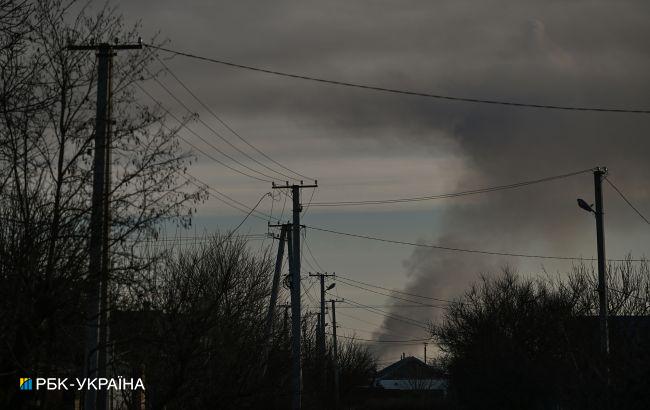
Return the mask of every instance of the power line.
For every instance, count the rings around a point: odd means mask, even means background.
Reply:
[[[188,236],[170,237],[151,239],[132,239],[124,240],[123,242],[151,243],[162,242],[195,242],[193,241],[202,242],[209,242],[213,240],[213,237],[206,235],[203,236],[197,235],[195,236]],[[257,233],[255,234],[248,234],[238,235],[238,237],[253,238],[257,238],[268,237],[268,234],[264,233]]]
[[[243,219],[230,234],[229,236],[232,236],[246,221],[256,209],[260,204],[262,201],[266,196],[270,196],[270,193],[264,193],[266,194],[262,195],[256,204],[246,215]]]
[[[173,242],[157,243],[153,242],[147,243],[133,243],[131,246],[135,248],[152,249],[157,249],[170,250],[177,247],[192,247],[200,245],[208,244],[210,243],[205,241],[191,242],[182,242]],[[246,242],[253,242],[262,241],[266,238],[258,237],[254,237],[252,238],[236,236],[238,237],[246,239]]]
[[[314,180],[314,179],[297,172],[281,164],[256,147],[235,130],[219,116],[206,104],[188,87],[185,84],[159,57],[157,54],[154,54],[156,58],[165,69],[166,71],[170,73],[185,90],[218,121],[234,135],[265,158],[281,168],[298,176],[310,180]],[[273,171],[278,173],[291,179],[297,180],[297,179],[273,170]],[[271,168],[264,166],[268,169]]]
[[[251,208],[244,204],[217,190],[198,178],[187,172],[183,173],[177,172],[175,173],[182,178],[187,182],[195,186],[200,189],[206,189],[218,195],[222,196],[226,198],[226,200],[218,197],[213,198],[234,209],[246,214]],[[255,214],[265,215],[259,211],[255,211],[254,217],[265,221],[267,220],[263,217]],[[238,204],[239,205],[233,205],[231,202]]]
[[[490,251],[449,247],[427,244],[417,243],[380,238],[370,236],[337,231],[321,227],[307,226],[305,228],[310,228],[315,230],[333,234],[388,243],[410,246],[431,248],[436,249],[451,251],[501,256],[558,260],[585,261],[594,261],[596,258],[567,257],[542,255],[525,254],[502,252],[494,252]],[[449,303],[451,301],[401,292],[373,285],[363,282],[355,281],[363,284],[394,292],[405,294],[409,296],[422,297]],[[647,262],[647,259],[608,259],[612,262]],[[214,190],[219,194],[224,196],[246,208],[251,209],[247,206],[218,191]],[[204,185],[213,190],[208,184],[200,181]],[[349,278],[343,277],[345,279],[356,282]],[[308,252],[311,253],[309,247],[307,246]],[[247,212],[237,208],[241,212]],[[262,214],[268,217],[268,214]],[[266,220],[264,218],[258,217],[258,218]]]
[[[216,136],[242,155],[266,169],[272,172],[287,178],[297,180],[297,179],[275,170],[269,167],[265,164],[259,161],[232,143],[226,138],[224,137],[216,130],[204,121],[197,114],[196,119]],[[152,75],[153,80],[163,89],[190,114],[194,114],[192,110],[166,86],[157,78]],[[277,178],[263,172],[251,169],[240,162],[229,157],[240,165],[243,166],[269,178],[275,179]]]
[[[346,206],[376,205],[409,202],[413,202],[452,198],[511,189],[567,178],[585,173],[592,172],[593,168],[584,170],[558,175],[532,180],[525,181],[504,185],[476,189],[472,190],[416,197],[411,197],[377,200],[351,201],[327,202],[314,202],[310,206],[321,207]]]
[[[406,304],[383,304],[381,305],[371,305],[368,307],[375,308],[440,308],[441,306],[434,305],[418,304],[414,304],[410,305]],[[357,306],[340,306],[341,309],[360,309],[363,307]]]
[[[337,314],[365,323],[370,325],[375,326],[381,330],[385,330],[393,332],[398,330],[389,327],[384,324],[379,324],[368,321],[364,319],[359,318],[355,316],[347,314],[342,312],[338,312],[338,307],[345,308],[361,308],[357,306],[337,306]]]
[[[352,340],[367,342],[375,343],[379,343],[412,344],[426,342],[430,342],[431,338],[416,339],[394,340],[388,340],[366,339],[341,335],[337,335],[337,337]],[[326,334],[331,336],[330,332]]]
[[[384,293],[376,291],[346,282],[343,278],[339,278],[339,282],[340,282],[346,285],[373,293],[391,298],[417,304],[423,306],[435,308],[439,308],[443,309],[447,307],[447,306],[434,305],[428,304],[413,300],[404,298],[397,296]]]
[[[304,285],[304,281],[303,283],[301,283],[302,288],[303,296],[307,296],[308,299],[315,305],[317,305],[317,303],[313,296],[311,295],[310,291],[313,286],[315,282],[312,281],[308,288]]]
[[[340,328],[348,330],[355,332],[360,332],[364,333],[371,334],[371,335],[377,333],[376,331],[372,331],[364,329],[354,328],[344,326],[340,325],[337,325],[337,328]],[[394,337],[402,337],[405,335],[393,334],[382,334],[382,336],[391,338]],[[431,339],[426,339],[429,340]]]
[[[236,232],[245,222],[251,215],[256,216],[252,214],[257,211],[256,209],[262,201],[270,193],[265,193],[253,208],[249,208],[249,212],[247,212],[245,216],[239,224],[232,230],[228,234],[223,240],[219,242],[219,246],[224,243],[230,240]],[[196,264],[201,261],[205,258],[209,256],[209,253],[203,253],[197,260],[192,263]],[[191,181],[187,178],[188,182]]]
[[[278,217],[278,221],[282,221],[283,219],[286,207],[286,203],[288,198],[288,195],[284,195],[284,200],[282,209],[279,219]],[[283,190],[279,190],[281,194],[282,192],[283,194]]]
[[[446,303],[454,303],[454,301],[427,296],[410,293],[405,292],[387,288],[361,281],[355,280],[339,274],[337,274],[337,278],[364,285],[384,290],[401,294],[409,296],[421,298],[426,299],[433,300]]]
[[[381,238],[358,234],[343,232],[325,228],[312,226],[305,226],[306,228],[338,235],[358,238],[387,243],[410,246],[427,248],[457,252],[481,254],[488,255],[513,257],[542,259],[553,260],[582,261],[595,261],[595,258],[569,257],[530,254],[503,252],[499,252],[483,250],[461,248],[403,241]],[[629,261],[638,262],[645,261],[642,259],[609,259],[609,261],[620,262]]]
[[[325,84],[349,87],[367,90],[437,99],[470,103],[498,105],[504,106],[543,109],[573,111],[602,112],[611,113],[650,114],[650,110],[644,109],[624,109],[600,107],[575,106],[544,104],[529,103],[492,99],[486,99],[454,96],[407,90],[369,85],[344,81],[340,81],[301,74],[296,74],[236,63],[224,60],[216,59],[185,52],[178,51],[150,44],[146,44],[146,46],[173,54],[227,66],[242,69],[296,79],[311,81]]]
[[[415,307],[416,308],[430,307],[435,308],[445,308],[445,306],[430,305],[422,304],[418,304],[414,305],[385,305],[367,306],[368,308],[389,307],[411,308]],[[631,291],[623,291],[608,285],[608,289],[624,295],[638,300],[646,301],[650,300],[646,297],[642,297],[633,295]],[[359,306],[341,306],[338,308],[363,308],[365,307]],[[354,286],[344,282],[340,275],[337,275],[338,280],[349,286]],[[361,287],[357,287],[357,288],[373,292],[369,289],[365,289]],[[395,297],[383,294],[381,294],[386,296]],[[362,319],[354,318],[360,320]],[[373,323],[365,322],[371,324]],[[345,314],[342,315],[346,316]]]
[[[227,144],[232,148],[249,159],[267,169],[280,175],[285,176],[285,175],[270,168],[265,165],[238,148],[216,130],[200,118],[200,116],[196,115],[196,119],[216,136]],[[199,137],[207,144],[218,152],[220,153],[239,165],[251,171],[259,174],[272,180],[279,179],[278,178],[263,172],[252,168],[248,166],[217,148],[209,142],[204,139]],[[154,81],[162,88],[191,115],[195,114],[192,110],[162,83],[157,78],[153,77]]]
[[[337,315],[340,313],[341,315],[370,325],[379,328],[380,331],[399,332],[399,330],[393,329],[389,327],[384,324],[379,324],[368,321],[364,319],[359,318],[355,316],[343,313],[344,312],[338,312],[338,308],[354,308],[357,306],[337,306]],[[345,328],[346,327],[338,325],[340,326],[337,327],[341,327]]]
[[[407,324],[427,330],[428,330],[428,324],[400,315],[386,312],[380,309],[371,307],[355,301],[349,298],[344,298],[344,303],[350,303],[359,306],[363,309],[376,314],[399,321],[400,322]]]
[[[214,197],[214,198],[227,205],[245,214],[253,208],[223,193],[196,177],[189,173],[181,174],[177,172],[177,176],[178,175],[185,179],[190,183],[202,189],[206,188],[211,191],[227,199],[227,200],[218,197]],[[260,211],[255,210],[252,216],[267,222],[268,215]],[[230,203],[230,202],[237,204],[238,205],[234,205]]]
[[[369,330],[356,328],[348,327],[341,325],[337,325],[337,328],[340,328],[353,331],[356,332],[361,332],[370,334],[374,334],[377,332],[375,331],[371,331]],[[394,335],[389,335],[392,336]]]
[[[379,324],[368,321],[364,319],[359,318],[355,316],[343,313],[341,313],[341,315],[346,317],[354,319],[370,325],[378,327],[382,327],[383,325],[384,324]],[[356,308],[358,307],[354,306],[352,306]],[[338,310],[338,305],[337,308]],[[391,329],[386,329],[389,330]]]
[[[307,204],[304,208],[303,217],[304,217],[309,210],[309,208],[312,204],[312,203],[317,186],[312,189],[312,192],[309,200]]]
[[[349,298],[342,298],[344,299],[343,303],[353,304],[363,309],[381,316],[389,318],[427,330],[428,328],[428,324],[424,322],[421,322],[411,318],[397,314],[393,313],[389,313],[383,310],[366,305],[358,302]]]
[[[179,123],[180,127],[184,128],[191,133],[212,147],[218,152],[236,162],[239,162],[212,145],[178,118],[162,105],[163,104],[159,101],[148,92],[139,84],[136,81],[134,84],[144,93],[150,98],[164,111],[175,120]],[[207,153],[183,137],[178,135],[179,138],[208,158],[229,169],[237,173],[262,182],[272,183],[274,181],[267,179],[258,177],[237,169],[229,165]],[[167,129],[170,130],[166,125],[161,125]]]
[[[619,188],[615,186],[613,182],[607,177],[604,178],[607,182],[621,197],[647,224],[650,224],[650,221],[632,204],[622,192]]]
[[[263,176],[267,178],[272,178],[268,181],[271,182],[276,179],[281,179],[250,167],[242,162],[226,153],[217,147],[197,133],[191,132],[217,152],[240,166],[252,172]],[[239,153],[256,162],[258,161],[238,148],[224,137],[216,130],[198,116],[196,114],[196,119],[215,135]],[[191,115],[195,115],[195,113],[166,86],[155,77],[153,77],[154,81],[168,94],[178,103]],[[171,115],[168,110],[166,110],[158,101],[158,105]],[[264,167],[268,168],[265,164],[260,164]],[[151,98],[151,94],[147,93],[147,95]],[[270,168],[271,171],[276,172]]]
[[[326,271],[320,264],[314,256],[307,242],[306,235],[305,233],[304,239],[304,243],[309,255],[310,255],[312,259],[320,271]],[[307,231],[302,231],[305,232]],[[312,268],[313,270],[313,265]]]
[[[316,272],[320,270],[320,271],[324,271],[312,254],[307,243],[306,231],[302,229],[301,233],[302,237],[301,246],[303,246],[307,248],[308,252],[311,257],[313,262],[314,262],[315,266],[313,265],[312,264],[304,253],[304,251],[301,255],[301,257],[304,256],[304,261],[312,271]]]
[[[388,243],[410,246],[431,248],[442,250],[490,255],[527,258],[532,258],[556,260],[589,261],[595,261],[595,258],[569,257],[527,254],[500,252],[450,247],[394,240],[344,232],[337,231],[320,227],[308,226],[304,226],[315,230],[333,234]],[[248,210],[243,210],[237,206],[231,204],[217,197],[215,199],[219,200],[227,205],[244,213],[251,209],[250,207],[211,187],[210,185],[187,173],[192,178],[196,180],[212,191],[227,198]],[[427,298],[450,303],[451,301],[407,293],[381,287],[363,282],[358,282],[366,285],[411,296]],[[612,262],[646,262],[646,259],[608,259]],[[267,218],[256,215],[253,216],[266,221],[272,217],[259,211],[254,212]],[[320,266],[311,251],[307,244],[307,249],[313,260],[319,266]],[[351,278],[342,278],[355,282]],[[196,184],[193,184],[200,188],[204,188]],[[626,198],[617,190],[625,200]],[[316,270],[312,265],[312,270]],[[321,266],[320,270],[324,270]],[[617,188],[612,184],[615,189]]]
[[[272,193],[271,195],[271,200],[272,198],[271,204],[271,208],[270,210],[268,223],[270,224],[273,217],[273,213],[274,207],[276,200],[274,195]]]
[[[312,271],[316,271],[320,270],[316,268],[310,263],[309,259],[305,258],[304,261]]]

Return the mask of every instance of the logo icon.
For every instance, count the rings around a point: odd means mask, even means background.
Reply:
[[[20,378],[19,387],[20,385],[20,390],[31,390],[33,389],[32,380],[31,378]]]

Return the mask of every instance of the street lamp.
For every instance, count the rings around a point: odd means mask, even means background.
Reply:
[[[593,204],[589,205],[587,202],[580,198],[578,198],[577,201],[579,207],[588,212],[596,214],[593,208]]]
[[[578,198],[577,203],[580,208],[586,211],[594,214],[596,221],[597,246],[598,258],[598,283],[599,305],[600,339],[601,351],[604,357],[609,356],[608,313],[606,274],[605,239],[604,232],[604,217],[602,185],[602,181],[606,176],[608,171],[606,167],[597,167],[593,169],[594,179],[595,207],[582,199]]]

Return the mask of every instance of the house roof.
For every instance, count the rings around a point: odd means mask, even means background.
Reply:
[[[394,380],[405,380],[428,379],[443,378],[443,375],[433,367],[426,364],[418,358],[410,356],[400,360],[384,368],[377,373],[376,380],[383,380],[387,379]]]

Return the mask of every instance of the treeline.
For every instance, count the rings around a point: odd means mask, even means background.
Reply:
[[[288,408],[291,400],[290,312],[281,307],[274,311],[270,333],[266,334],[266,323],[274,261],[267,253],[254,253],[243,238],[221,235],[200,246],[173,253],[165,258],[152,270],[151,281],[131,308],[123,310],[113,321],[115,351],[131,352],[115,359],[114,368],[123,372],[133,363],[142,364],[147,380],[147,400],[149,408]],[[330,353],[324,363],[320,360],[316,344],[316,321],[314,316],[304,315],[302,323],[303,384],[303,403],[305,408],[327,408],[331,405],[333,372]],[[366,348],[351,342],[339,343],[339,362],[343,397],[354,387],[369,383],[374,371],[375,359]],[[286,305],[287,300],[281,300],[279,305]],[[134,395],[125,400],[139,399]],[[327,372],[322,379],[323,366]]]
[[[169,124],[161,107],[143,103],[135,85],[156,75],[154,50],[148,49],[120,53],[114,57],[112,89],[112,166],[109,295],[110,303],[109,372],[111,377],[145,377],[145,397],[127,392],[111,397],[112,408],[182,409],[191,408],[286,408],[289,401],[289,337],[283,308],[276,311],[270,336],[264,333],[273,263],[267,250],[253,251],[242,237],[217,235],[201,247],[179,250],[154,245],[163,226],[189,226],[196,205],[206,200],[207,190],[188,180],[185,173],[195,157],[180,146],[177,123]],[[26,1],[0,0],[0,408],[71,408],[79,397],[70,392],[18,391],[19,377],[83,377],[89,230],[95,107],[96,59],[94,52],[67,51],[69,43],[134,42],[138,37],[138,26],[126,28],[118,11],[112,5],[60,0]],[[331,356],[327,357],[328,381],[324,386],[315,359],[314,318],[304,317],[304,404],[313,408],[326,407],[332,378]],[[342,395],[355,385],[365,383],[374,369],[374,359],[365,348],[350,342],[340,344]],[[155,37],[149,43],[161,44]]]
[[[480,282],[471,287],[462,298],[450,305],[442,322],[432,327],[432,335],[443,351],[442,362],[449,378],[449,401],[462,409],[646,409],[650,404],[650,354],[647,349],[650,342],[650,275],[647,262],[609,263],[607,282],[609,293],[609,328],[610,356],[605,358],[600,352],[598,313],[597,275],[592,268],[583,264],[575,266],[571,273],[562,277],[533,279],[518,275],[507,268],[500,276],[483,276]]]
[[[108,5],[98,8],[85,2],[0,0],[0,376],[2,380],[0,399],[3,408],[20,408],[25,401],[42,408],[55,408],[62,399],[39,391],[16,397],[18,377],[81,377],[84,346],[85,294],[88,271],[88,246],[95,109],[96,57],[92,52],[67,51],[70,42],[133,41],[136,28],[126,30],[119,15]],[[205,192],[184,182],[182,174],[192,157],[179,146],[175,129],[164,128],[165,119],[159,109],[138,103],[133,83],[143,76],[154,55],[145,52],[116,55],[113,75],[112,156],[113,178],[110,207],[112,218],[110,245],[112,259],[110,296],[115,301],[138,288],[144,273],[161,255],[144,255],[136,250],[140,241],[155,237],[159,225],[163,222],[189,224],[192,206],[205,199]]]

